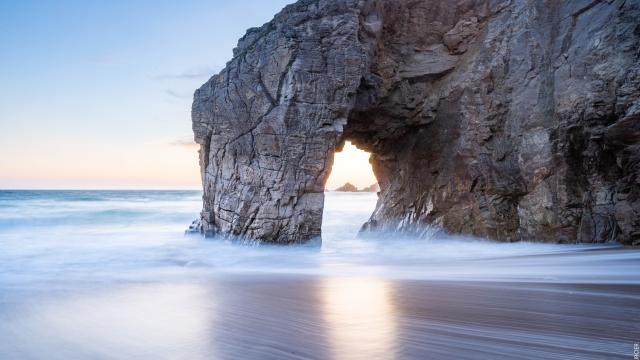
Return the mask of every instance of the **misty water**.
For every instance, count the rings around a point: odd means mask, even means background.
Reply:
[[[523,242],[498,243],[471,238],[434,235],[415,240],[390,234],[367,240],[356,236],[376,204],[375,193],[326,193],[322,247],[287,247],[261,246],[183,235],[185,229],[200,211],[199,191],[0,191],[0,359],[435,359],[630,358],[640,325],[640,251],[613,245],[558,245]]]

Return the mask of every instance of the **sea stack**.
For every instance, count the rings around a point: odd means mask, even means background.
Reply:
[[[361,192],[371,192],[376,193],[381,190],[378,183],[374,183],[364,188],[359,190]]]
[[[262,27],[249,29],[224,69],[195,92],[192,112],[193,128],[200,151],[200,162],[204,194],[199,230],[206,235],[230,235],[283,244],[304,242],[320,236],[325,186],[335,151],[346,139],[372,154],[371,162],[380,187],[378,206],[365,226],[366,231],[389,230],[411,232],[429,223],[451,233],[475,235],[505,241],[522,239],[553,242],[604,242],[614,240],[627,244],[640,244],[640,0],[582,1],[492,0],[445,1],[439,0],[302,0],[288,6]]]
[[[358,190],[358,188],[354,185],[348,182],[343,185],[335,189],[335,191],[342,192],[357,192]]]

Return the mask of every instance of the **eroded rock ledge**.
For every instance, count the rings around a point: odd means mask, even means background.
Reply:
[[[381,190],[376,210],[362,230],[414,231],[424,224],[435,224],[452,233],[472,234],[506,241],[524,239],[558,242],[600,242],[615,240],[628,244],[640,244],[640,0],[584,1],[493,0],[461,1],[427,0],[302,0],[283,9],[271,22],[249,31],[239,42],[231,62],[195,92],[192,115],[195,140],[201,145],[200,161],[204,191],[200,230],[208,235],[220,233],[279,243],[302,242],[320,236],[325,182],[332,164],[334,151],[347,139],[373,154],[371,159]]]

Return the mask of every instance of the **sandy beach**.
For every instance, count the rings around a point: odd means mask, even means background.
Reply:
[[[148,358],[163,359],[475,359],[629,359],[633,351],[634,335],[638,333],[640,285],[565,284],[505,282],[452,282],[306,276],[237,276],[188,282],[119,285],[109,289],[89,289],[79,292],[42,295],[17,303],[5,298],[0,309],[0,357],[8,359],[46,358],[51,359],[87,358],[100,359]]]

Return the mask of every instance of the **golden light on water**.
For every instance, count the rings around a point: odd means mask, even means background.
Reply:
[[[335,359],[390,359],[394,357],[397,328],[392,300],[391,287],[387,281],[373,278],[327,278],[322,281],[322,295],[323,311],[329,334],[329,339]]]

